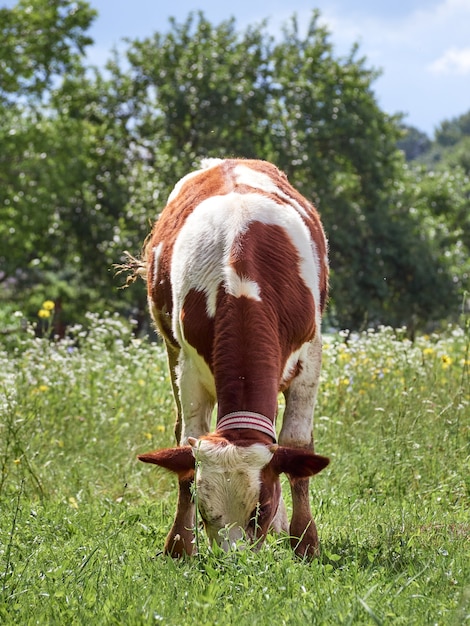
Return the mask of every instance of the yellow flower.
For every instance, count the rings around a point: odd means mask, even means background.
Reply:
[[[46,300],[42,305],[42,309],[49,311],[51,311],[55,309],[55,304],[54,302],[50,300]]]
[[[447,368],[451,365],[453,361],[452,358],[447,355],[442,355],[441,358],[443,368]]]
[[[42,319],[46,319],[50,317],[51,315],[51,314],[50,310],[44,309],[40,309],[38,312],[38,316]]]
[[[69,501],[70,506],[75,509],[78,509],[78,503],[75,497],[71,496],[73,497],[69,497],[68,501]]]
[[[156,428],[157,432],[163,432],[161,433],[165,432],[165,426],[163,425],[157,425]]]
[[[37,387],[32,388],[31,391],[32,394],[44,393],[48,391],[49,390],[49,386],[44,384],[42,384]]]
[[[144,433],[144,436],[149,440],[153,439],[152,438],[152,433],[148,432]]]
[[[423,354],[426,355],[433,355],[435,352],[433,348],[429,347],[423,349]]]

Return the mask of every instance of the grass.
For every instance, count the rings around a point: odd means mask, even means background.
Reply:
[[[77,328],[71,341],[56,343],[26,335],[0,354],[0,624],[153,624],[186,625],[349,624],[458,625],[470,623],[470,445],[469,333],[457,328],[410,343],[399,332],[387,329],[345,338],[341,334],[326,338],[323,377],[316,414],[316,451],[331,456],[331,466],[312,481],[311,500],[322,543],[322,557],[311,563],[294,558],[286,537],[270,537],[258,554],[249,549],[226,554],[210,550],[201,536],[200,556],[176,562],[160,554],[175,508],[175,481],[168,473],[136,462],[137,453],[173,444],[173,407],[164,355],[160,346],[131,338],[129,329],[115,318],[89,318],[89,330]]]

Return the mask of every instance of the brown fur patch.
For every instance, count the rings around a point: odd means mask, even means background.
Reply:
[[[275,225],[253,222],[234,247],[231,264],[239,276],[246,277],[259,285],[261,301],[243,297],[237,298],[220,289],[217,304],[213,361],[220,415],[242,410],[255,411],[274,419],[277,409],[277,394],[280,388],[282,375],[288,356],[313,337],[315,332],[315,304],[310,291],[300,276],[300,264],[297,251],[284,229]]]
[[[181,314],[181,320],[186,341],[195,348],[212,370],[213,364],[213,346],[215,321],[207,315],[206,306],[206,298],[205,293],[192,288],[186,296]]]

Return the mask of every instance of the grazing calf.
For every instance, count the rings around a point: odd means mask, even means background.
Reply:
[[[209,538],[226,549],[241,537],[262,542],[269,528],[289,531],[294,549],[300,556],[315,556],[319,540],[309,505],[309,477],[321,471],[330,461],[313,453],[313,413],[321,366],[321,315],[326,303],[328,276],[327,245],[317,211],[290,185],[285,175],[272,165],[259,160],[205,160],[203,168],[179,180],[153,230],[145,250],[150,312],[166,344],[173,390],[177,406],[176,447],[139,455],[139,459],[176,472],[179,480],[179,496],[174,523],[166,539],[165,552],[177,557],[194,551],[194,505],[191,486],[195,480],[198,508]],[[291,485],[293,512],[289,528],[278,476],[285,471]],[[286,404],[278,445],[275,426],[279,391],[285,394]],[[216,430],[211,433],[211,414],[217,402]]]

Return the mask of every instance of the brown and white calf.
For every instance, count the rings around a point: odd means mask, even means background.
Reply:
[[[195,513],[191,485],[195,479],[198,508],[209,538],[226,549],[241,537],[262,542],[269,528],[289,531],[295,552],[309,557],[317,553],[318,538],[309,503],[309,477],[324,469],[330,460],[313,452],[313,414],[321,366],[321,316],[327,297],[328,272],[327,245],[317,210],[290,185],[285,175],[268,162],[252,160],[210,160],[204,161],[202,169],[188,175],[177,183],[148,241],[144,255],[147,266],[148,295],[152,316],[166,344],[173,390],[177,406],[176,447],[139,455],[141,461],[154,463],[178,474],[179,495],[175,520],[166,540],[165,552],[175,556],[193,553]],[[285,471],[291,485],[293,512],[289,528],[278,476]],[[275,426],[278,392],[283,391],[286,405],[278,445]],[[211,432],[211,414],[217,402],[216,431]]]

